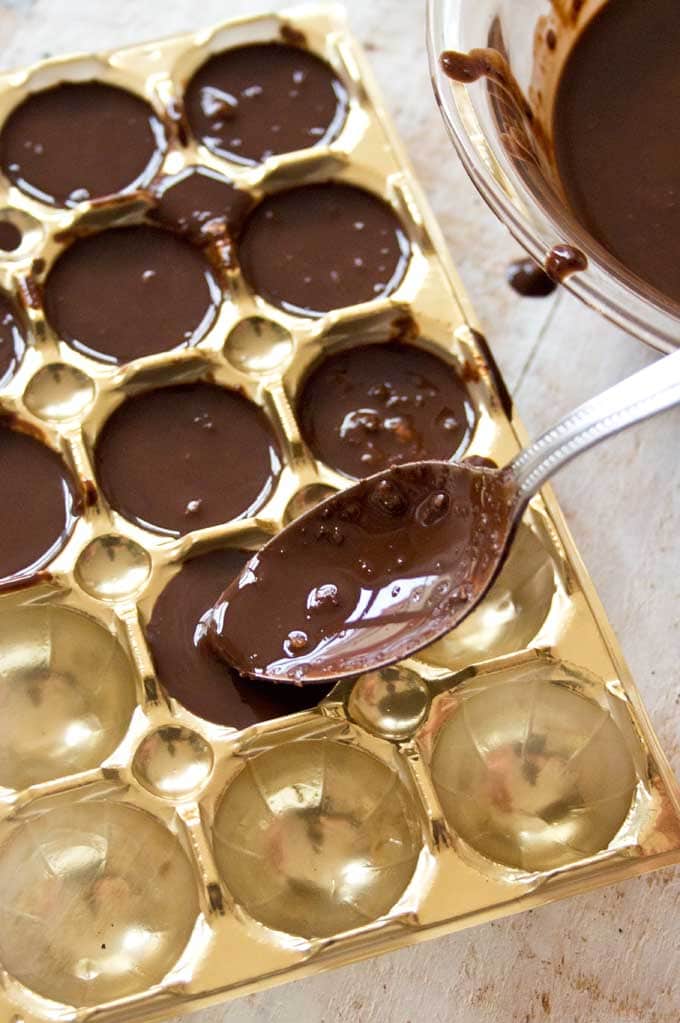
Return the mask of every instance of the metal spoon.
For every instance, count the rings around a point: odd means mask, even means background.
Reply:
[[[550,477],[580,453],[628,427],[680,403],[680,351],[657,361],[577,408],[522,451],[503,469],[490,468],[473,462],[423,462],[400,465],[338,493],[292,523],[255,555],[215,605],[205,639],[216,653],[245,675],[298,685],[316,683],[379,668],[409,656],[456,626],[481,600],[504,563],[517,524],[529,500]]]

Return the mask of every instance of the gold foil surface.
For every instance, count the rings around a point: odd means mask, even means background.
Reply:
[[[295,422],[295,396],[305,373],[322,353],[405,333],[452,364],[468,384],[477,419],[466,451],[505,463],[524,439],[426,203],[380,101],[368,66],[337,8],[313,7],[227,23],[214,29],[111,53],[54,60],[0,76],[0,120],[31,91],[63,80],[96,79],[124,86],[146,98],[167,123],[189,76],[209,55],[244,42],[300,38],[335,69],[350,94],[347,118],[335,141],[248,167],[223,161],[195,143],[169,145],[159,174],[175,174],[196,163],[219,171],[258,199],[292,183],[331,180],[355,183],[383,197],[397,212],[412,247],[407,272],[392,295],[314,318],[287,314],[251,292],[228,253],[220,269],[224,292],[217,319],[196,346],[115,367],[81,354],[55,336],[43,315],[40,284],[74,232],[144,219],[147,202],[140,194],[65,210],[44,205],[3,180],[0,187],[1,212],[24,232],[20,247],[0,259],[0,286],[23,302],[31,337],[18,370],[0,394],[0,411],[13,414],[64,456],[88,497],[70,538],[43,575],[0,596],[0,955],[5,1019],[27,1021],[154,1019],[172,1015],[580,892],[680,860],[679,792],[551,492],[532,500],[507,565],[486,600],[460,628],[405,664],[338,684],[317,709],[236,731],[198,718],[163,692],[143,633],[157,596],[190,555],[215,546],[256,547],[312,503],[349,481],[312,457]],[[126,395],[163,384],[205,378],[242,391],[265,411],[280,441],[284,465],[271,495],[255,516],[176,538],[144,530],[110,509],[97,486],[91,451],[101,425]]]

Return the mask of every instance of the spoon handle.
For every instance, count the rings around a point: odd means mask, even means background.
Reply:
[[[540,489],[547,480],[576,456],[603,440],[680,403],[680,351],[663,358],[627,378],[576,408],[519,453],[509,464],[517,479],[519,500],[522,505]]]

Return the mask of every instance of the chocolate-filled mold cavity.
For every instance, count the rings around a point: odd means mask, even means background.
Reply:
[[[242,569],[252,553],[233,549],[208,551],[189,560],[166,586],[156,601],[146,632],[158,676],[166,691],[184,707],[198,716],[218,724],[239,728],[315,707],[330,690],[331,686],[303,687],[280,686],[244,679],[215,655],[205,641],[207,618],[220,594]]]
[[[253,201],[249,193],[234,186],[228,179],[207,167],[191,167],[174,176],[162,179],[156,190],[157,204],[151,216],[162,225],[183,234],[196,244],[205,244],[228,233],[236,234],[253,205]]]
[[[214,761],[212,749],[202,737],[190,729],[176,726],[165,726],[146,736],[136,751],[132,767],[136,779],[145,788],[158,797],[173,800],[186,798],[201,790],[210,775]]]
[[[214,853],[221,877],[233,896],[253,918],[274,929],[309,938],[321,938],[370,923],[389,911],[400,899],[414,872],[421,845],[421,831],[415,804],[397,773],[365,751],[330,741],[309,740],[275,748],[249,760],[228,787],[218,807],[214,824]]]
[[[0,291],[0,385],[4,384],[12,377],[18,366],[26,346],[26,334],[17,309],[13,301],[5,294]]]
[[[399,218],[385,201],[364,189],[341,183],[302,185],[267,197],[256,208],[246,222],[237,248],[242,271],[252,290],[270,303],[292,314],[307,316],[320,316],[331,310],[362,303],[392,294],[403,278],[409,261],[410,246]]]
[[[0,219],[0,250],[5,253],[15,252],[20,246],[22,242],[23,236],[21,231],[17,225],[8,220]]]
[[[24,393],[24,402],[29,411],[39,418],[48,421],[62,422],[83,415],[95,399],[95,386],[93,380],[81,370],[66,363],[50,363],[39,370],[30,380]]]
[[[303,436],[314,455],[330,467],[352,478],[366,477],[400,463],[428,459],[449,459],[462,452],[468,443],[474,423],[474,412],[465,386],[455,368],[437,356],[411,344],[390,342],[356,346],[329,356],[314,367],[303,383],[297,402],[298,418]]]
[[[72,531],[80,506],[74,482],[64,462],[52,449],[33,437],[14,428],[10,420],[0,418],[0,477],[3,493],[0,509],[0,586],[19,580],[46,566],[64,545]]]
[[[275,155],[304,149],[332,141],[341,131],[347,114],[348,98],[345,87],[326,62],[302,48],[275,43],[258,43],[233,48],[215,55],[199,68],[187,86],[185,97],[186,114],[193,134],[197,140],[215,154],[242,164],[254,165]]]
[[[133,668],[127,655],[115,637],[94,620],[72,609],[51,604],[38,604],[11,609],[4,608],[0,617],[0,786],[18,789],[96,767],[112,753],[124,736],[135,707],[135,680]]]
[[[418,659],[442,668],[449,668],[512,653],[529,646],[539,633],[550,612],[556,591],[555,564],[540,534],[525,520],[518,528],[506,562],[497,579],[481,603],[462,623],[441,639],[417,653]]]
[[[13,110],[0,132],[0,163],[6,176],[25,193],[49,205],[71,207],[86,201],[136,189],[147,184],[159,168],[166,148],[165,136],[161,123],[147,102],[127,90],[96,81],[65,82],[30,95]]]
[[[337,493],[335,488],[322,484],[314,483],[302,488],[290,499],[284,513],[284,524],[288,525],[301,515],[311,510],[323,501]]]
[[[631,752],[611,713],[573,686],[551,676],[549,666],[542,672],[513,677],[508,672],[494,684],[460,692],[460,703],[436,736],[431,766],[435,787],[448,824],[475,852],[502,865],[529,871],[555,869],[606,849],[624,822],[630,808],[637,780]]]
[[[140,810],[118,803],[94,801],[60,806],[21,824],[0,851],[0,960],[9,974],[39,995],[77,1007],[93,1005],[142,991],[160,981],[178,960],[191,935],[199,910],[196,887],[190,862],[176,838],[157,819]]]
[[[198,249],[169,231],[149,226],[135,226],[108,230],[76,241],[58,258],[47,278],[44,290],[45,313],[50,326],[59,337],[81,353],[106,362],[121,363],[198,343],[212,326],[222,299],[220,288],[210,265]]]
[[[109,416],[95,445],[95,463],[98,480],[111,507],[142,527],[174,535],[181,535],[252,514],[270,497],[281,468],[279,450],[271,426],[260,408],[236,391],[200,382],[152,390],[127,399]]]

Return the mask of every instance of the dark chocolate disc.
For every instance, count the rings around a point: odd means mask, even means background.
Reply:
[[[368,301],[391,293],[401,282],[409,260],[409,245],[398,217],[386,202],[361,188],[338,183],[302,186],[272,195],[261,202],[245,224],[238,251],[242,271],[253,290],[273,304],[289,312],[307,315],[320,315],[330,310]]]
[[[157,389],[130,398],[117,408],[104,425],[95,449],[96,472],[109,504],[127,518],[143,526],[177,535],[212,526],[252,513],[268,499],[280,470],[279,449],[266,416],[257,406],[237,392],[203,382]]]
[[[460,452],[468,440],[474,415],[466,388],[454,368],[438,357],[412,345],[394,342],[361,346],[329,356],[315,367],[304,382],[298,401],[298,416],[304,438],[315,455],[331,467],[353,478],[365,477],[399,463],[429,459],[448,459]]]
[[[208,168],[199,167],[186,170],[174,177],[163,179],[157,191],[158,203],[153,215],[162,225],[180,232],[199,244],[209,241],[227,232],[236,233],[252,206],[252,199],[248,193],[235,187],[225,178]]]
[[[166,146],[164,131],[152,108],[142,99],[123,89],[95,81],[62,84],[32,94],[10,113],[0,135],[0,162],[7,177],[25,192],[42,201],[56,206],[72,206],[87,200],[127,191],[146,185],[159,168]]]
[[[273,155],[311,147],[331,140],[339,134],[347,114],[347,92],[327,62],[302,48],[274,43],[241,46],[215,55],[199,68],[187,87],[185,98],[186,114],[194,136],[211,151],[241,163],[255,164]]]
[[[13,303],[8,296],[0,292],[0,383],[10,378],[18,364],[25,348],[25,334],[16,309]]]
[[[214,321],[221,298],[219,287],[209,263],[198,250],[169,231],[147,226],[137,226],[110,230],[76,241],[57,260],[46,281],[44,299],[47,319],[58,336],[86,355],[119,363],[196,343],[203,337]]]

